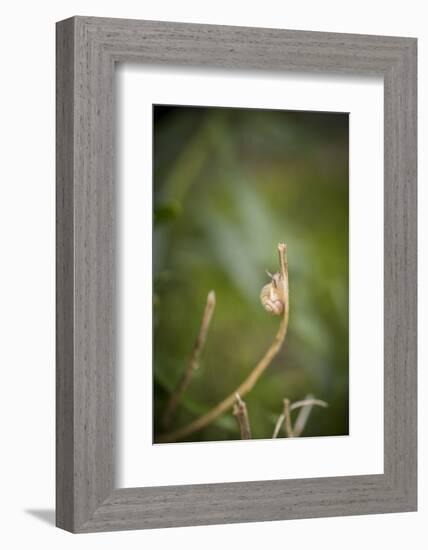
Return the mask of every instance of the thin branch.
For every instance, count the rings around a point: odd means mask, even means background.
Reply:
[[[291,422],[290,407],[290,400],[286,398],[283,401],[283,412],[278,418],[274,430],[272,438],[277,438],[283,423],[285,422],[285,432],[287,437],[293,437],[293,431]]]
[[[317,405],[319,406],[326,407],[329,405],[325,402],[320,400],[314,399],[312,395],[307,395],[305,400],[293,403],[292,409],[301,408],[301,409],[295,422],[294,429],[294,436],[299,437],[303,431],[306,425],[308,419],[312,410],[313,406]]]
[[[287,332],[289,313],[289,296],[288,277],[287,248],[284,243],[279,243],[278,248],[279,260],[285,297],[284,310],[277,333],[272,343],[264,355],[241,385],[216,406],[204,415],[198,418],[186,426],[162,435],[158,439],[158,443],[167,442],[173,442],[181,439],[203,428],[212,422],[219,416],[233,407],[236,392],[242,397],[252,389],[259,378],[270,364],[281,348]]]
[[[287,251],[287,247],[285,243],[278,243],[278,251],[280,271],[284,287],[284,292],[288,299],[288,264]]]
[[[170,423],[180,399],[182,395],[188,386],[191,380],[193,372],[199,368],[199,362],[200,356],[205,344],[206,338],[213,313],[215,308],[216,301],[214,289],[208,293],[206,304],[198,334],[194,344],[190,360],[180,379],[176,388],[172,394],[166,407],[163,417],[163,424],[166,428]]]
[[[315,405],[320,406],[325,408],[329,406],[328,405],[327,402],[313,398],[309,396],[307,396],[304,400],[298,401],[291,404],[290,409],[291,411],[296,409],[299,408],[310,405],[313,406]]]
[[[299,437],[305,426],[310,413],[313,406],[317,405],[319,406],[326,407],[329,405],[324,401],[313,398],[310,394],[304,400],[298,401],[291,404],[288,399],[284,399],[284,411],[278,418],[275,426],[272,438],[277,438],[284,420],[286,420],[285,429],[287,437]],[[290,412],[299,408],[301,408],[293,429],[292,425]]]
[[[285,400],[284,398],[284,412],[285,426],[285,430],[287,437],[294,437],[293,429],[291,421],[290,406],[290,400],[286,398]]]
[[[284,413],[280,414],[275,425],[275,426],[272,438],[277,438],[283,422],[285,418]]]
[[[241,439],[252,439],[247,408],[245,402],[241,398],[237,392],[235,396],[236,400],[234,407],[233,413],[237,420],[241,435]]]

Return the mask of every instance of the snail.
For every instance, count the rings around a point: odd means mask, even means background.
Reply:
[[[271,278],[271,282],[264,286],[263,287],[260,294],[260,299],[265,310],[272,314],[277,316],[282,314],[284,310],[285,295],[283,281],[281,274],[279,273],[272,274],[267,271],[268,276]]]

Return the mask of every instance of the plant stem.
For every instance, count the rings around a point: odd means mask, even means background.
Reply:
[[[287,437],[294,437],[292,424],[291,422],[290,405],[290,400],[286,398],[283,402],[284,404],[284,409],[285,429]]]
[[[285,298],[284,302],[284,310],[276,336],[267,351],[248,376],[237,389],[212,409],[186,426],[160,436],[157,441],[160,443],[178,441],[203,428],[212,422],[219,416],[233,407],[236,392],[242,397],[252,389],[261,375],[270,364],[281,348],[287,332],[289,313],[289,293],[288,276],[287,247],[283,242],[278,245],[279,261]]]
[[[319,406],[324,407],[328,407],[328,406],[327,402],[318,399],[312,398],[309,394],[304,400],[298,401],[291,404],[290,409],[291,411],[301,407],[318,405]]]
[[[190,360],[180,379],[176,388],[172,394],[166,407],[163,417],[163,424],[166,428],[170,423],[180,399],[190,382],[193,372],[199,368],[199,363],[200,355],[203,349],[211,320],[215,307],[216,301],[214,289],[208,293],[206,304],[198,334],[194,344]]]
[[[281,427],[285,419],[285,431],[287,437],[292,437],[292,432],[293,432],[292,428],[290,412],[290,400],[286,398],[283,401],[283,412],[278,418],[274,430],[272,438],[276,438],[279,434]]]
[[[284,416],[283,412],[282,414],[280,414],[275,425],[274,431],[272,437],[273,439],[278,437],[278,435],[285,417]]]
[[[272,438],[277,438],[284,420],[286,421],[285,425],[285,429],[287,437],[299,437],[305,426],[311,411],[312,407],[316,405],[324,407],[329,406],[326,402],[312,397],[311,395],[307,395],[305,399],[300,401],[297,401],[291,404],[290,403],[289,399],[284,399],[284,411],[278,418],[275,426]],[[293,429],[291,419],[291,411],[299,408],[301,408]]]
[[[237,392],[236,394],[236,401],[234,406],[233,413],[237,420],[241,435],[241,439],[252,439],[247,408],[245,402],[241,398]]]
[[[319,405],[324,407],[328,407],[326,402],[314,399],[312,395],[307,395],[305,400],[299,402],[295,402],[292,407],[293,409],[301,407],[301,409],[295,422],[294,429],[294,436],[299,437],[303,431],[305,427],[311,412],[314,405]]]

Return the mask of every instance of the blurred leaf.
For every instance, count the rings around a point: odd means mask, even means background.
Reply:
[[[154,218],[155,224],[159,224],[166,223],[173,220],[179,216],[182,212],[182,208],[179,202],[175,201],[171,201],[170,203],[160,205],[155,207],[154,212]]]
[[[154,184],[155,224],[153,237],[154,289],[157,299],[154,330],[154,381],[155,430],[160,429],[158,418],[191,352],[208,291],[215,288],[217,304],[199,370],[192,379],[174,419],[174,427],[179,427],[203,414],[227,395],[245,378],[266,350],[277,330],[278,319],[266,314],[259,302],[260,288],[268,282],[264,269],[277,270],[276,244],[284,239],[288,245],[290,280],[290,324],[284,347],[246,399],[254,437],[270,437],[273,430],[272,419],[281,412],[284,396],[297,401],[309,392],[329,402],[329,408],[312,413],[304,436],[348,434],[348,345],[348,273],[348,118],[346,114],[242,109],[164,106],[155,108],[154,149]],[[230,412],[223,415],[213,424],[189,437],[188,442],[239,438],[235,420]]]

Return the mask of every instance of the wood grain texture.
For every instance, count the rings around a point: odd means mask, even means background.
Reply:
[[[74,114],[73,101],[74,79],[74,24],[59,24],[56,40],[56,57],[57,61],[56,86],[57,101],[56,116],[56,291],[56,517],[57,525],[72,531],[74,523],[74,439],[73,435],[74,401],[74,351],[73,346],[74,324],[73,298],[74,294],[74,280],[73,276],[74,256],[73,230],[74,220],[73,206],[74,202],[73,168],[74,150]]]
[[[417,479],[416,424],[416,246],[416,39],[408,38],[293,31],[144,21],[77,17],[57,23],[57,525],[72,532],[84,532],[288,519],[295,518],[409,511],[416,510]],[[292,71],[384,76],[385,97],[385,207],[385,248],[384,311],[385,355],[384,432],[385,466],[383,475],[124,489],[114,488],[115,432],[114,409],[115,325],[115,204],[113,106],[114,98],[114,66],[116,62],[191,66],[251,71]]]

